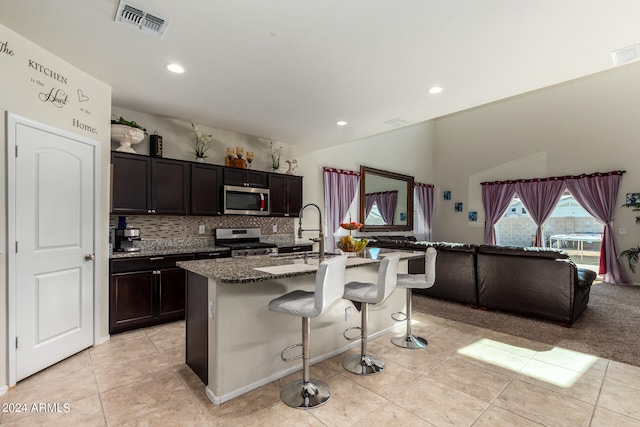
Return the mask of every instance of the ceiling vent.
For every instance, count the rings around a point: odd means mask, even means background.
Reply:
[[[614,65],[620,65],[636,61],[640,59],[640,45],[634,45],[629,47],[623,48],[612,52],[611,54]]]
[[[392,128],[397,128],[408,124],[411,123],[403,119],[396,117],[396,118],[385,121],[383,124]]]
[[[147,34],[159,37],[163,36],[170,22],[170,21],[164,19],[121,0],[114,20],[128,26],[136,28]]]

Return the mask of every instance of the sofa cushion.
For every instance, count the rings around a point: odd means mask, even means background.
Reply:
[[[439,251],[448,251],[463,252],[474,253],[478,250],[478,245],[470,244],[455,243],[443,242],[434,242],[419,241],[415,242],[409,242],[405,244],[405,248],[416,250],[425,251],[429,247],[433,247]]]
[[[480,245],[478,249],[478,253],[498,255],[505,255],[524,256],[540,258],[559,259],[570,259],[569,255],[562,250],[553,248],[525,247],[502,246],[484,245]]]

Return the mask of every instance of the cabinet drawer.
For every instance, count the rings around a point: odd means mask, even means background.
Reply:
[[[313,245],[309,244],[304,244],[302,245],[287,246],[279,247],[278,249],[278,253],[281,254],[293,253],[297,252],[312,251]]]
[[[223,258],[226,258],[231,256],[231,255],[230,251],[218,251],[216,252],[212,252],[196,253],[194,258],[199,260],[202,259]]]
[[[184,255],[164,255],[152,257],[129,258],[123,259],[111,259],[111,273],[113,274],[140,271],[166,269],[176,267],[176,262],[182,261],[193,260],[194,258],[193,254],[188,254]]]

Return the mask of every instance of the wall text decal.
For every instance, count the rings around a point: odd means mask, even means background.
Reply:
[[[44,102],[49,102],[57,108],[61,108],[65,106],[68,102],[68,96],[63,89],[53,88],[48,92],[41,92],[39,95],[39,99]]]
[[[85,95],[82,89],[78,89],[77,91],[79,102],[84,102],[89,101],[89,97]]]
[[[57,81],[62,83],[67,84],[67,78],[48,68],[30,59],[29,60],[29,67],[40,72],[41,73]]]
[[[73,126],[93,134],[98,134],[98,133],[95,127],[90,126],[81,122],[77,119],[74,118],[72,124],[73,122]]]
[[[3,41],[5,42],[0,42],[0,53],[7,54],[10,56],[14,56],[15,55],[14,51],[9,48],[8,45],[8,41]]]

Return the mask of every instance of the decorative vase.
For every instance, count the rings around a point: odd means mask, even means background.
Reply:
[[[204,158],[200,157],[196,157],[196,160],[195,161],[200,163],[204,163],[205,162]]]
[[[115,150],[119,152],[136,153],[136,151],[130,146],[139,143],[143,140],[145,135],[143,130],[126,125],[116,124],[111,124],[111,139],[119,143],[121,145]]]

